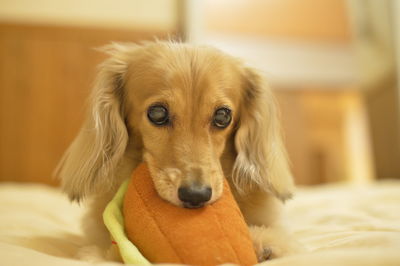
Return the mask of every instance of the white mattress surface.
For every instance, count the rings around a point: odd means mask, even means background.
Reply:
[[[385,266],[400,265],[400,181],[386,181],[360,187],[356,187],[344,184],[336,185],[328,185],[309,188],[300,188],[295,198],[287,203],[286,209],[289,227],[298,239],[308,248],[308,252],[265,262],[264,265],[320,265],[324,266],[337,265],[380,265]],[[65,265],[119,265],[121,264],[102,260],[97,263],[90,263],[76,259],[76,254],[81,247],[84,239],[79,223],[84,209],[75,204],[71,204],[67,199],[58,189],[42,185],[27,184],[0,183],[0,264],[9,266],[40,265],[44,266]]]

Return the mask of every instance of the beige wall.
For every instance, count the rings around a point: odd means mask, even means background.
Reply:
[[[77,0],[0,0],[0,20],[8,22],[30,23],[83,26],[112,27],[138,29],[147,29],[170,30],[175,28],[177,13],[176,0]]]
[[[270,0],[266,1],[256,0],[204,0],[206,17],[204,22],[206,30],[230,33],[239,33],[248,35],[265,36],[265,37],[298,39],[312,41],[335,42],[348,42],[350,39],[349,25],[347,17],[345,0]]]

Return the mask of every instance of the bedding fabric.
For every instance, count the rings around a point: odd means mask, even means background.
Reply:
[[[360,187],[341,184],[299,189],[295,198],[287,203],[286,212],[288,226],[299,240],[305,245],[308,251],[304,253],[265,262],[264,265],[326,265],[400,265],[400,181],[386,181]],[[24,184],[2,183],[0,187],[0,264],[8,266],[17,265],[117,265],[121,264],[104,260],[99,254],[98,262],[88,262],[77,259],[76,254],[82,251],[85,241],[79,225],[79,221],[84,211],[83,207],[70,203],[64,195],[55,188],[34,184]]]

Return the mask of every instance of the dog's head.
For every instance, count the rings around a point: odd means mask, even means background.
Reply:
[[[156,42],[140,46],[115,44],[107,47],[106,52],[111,55],[100,67],[97,81],[93,91],[91,112],[82,130],[64,157],[60,170],[63,186],[72,199],[79,199],[88,194],[109,189],[115,184],[115,173],[123,158],[133,149],[140,153],[144,161],[148,164],[156,189],[161,197],[176,205],[193,208],[212,202],[219,198],[222,192],[224,173],[228,175],[238,192],[245,193],[254,189],[269,191],[283,200],[290,196],[293,185],[281,139],[276,106],[270,91],[259,74],[244,65],[238,60],[210,47],[195,47],[185,44],[166,42]]]

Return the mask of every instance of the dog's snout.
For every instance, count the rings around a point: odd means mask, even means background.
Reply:
[[[186,208],[200,208],[200,207],[204,206],[204,204],[210,200],[212,195],[212,191],[211,187],[205,186],[181,186],[178,190],[178,195],[179,199],[183,202],[183,206]]]

